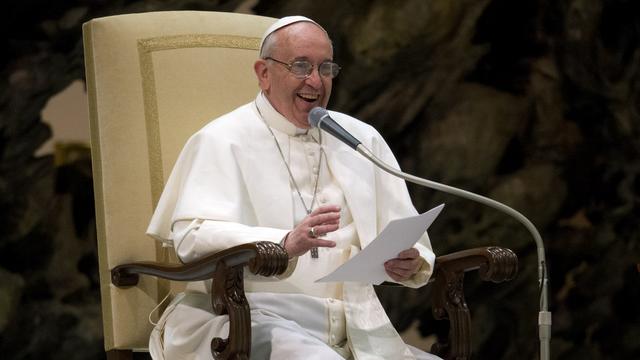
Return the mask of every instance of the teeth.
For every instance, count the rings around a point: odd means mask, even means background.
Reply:
[[[318,94],[303,94],[299,93],[301,94],[297,94],[304,99],[309,100],[316,100],[320,97],[319,96]]]

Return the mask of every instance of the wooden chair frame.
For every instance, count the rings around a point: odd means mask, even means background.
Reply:
[[[167,266],[149,262],[140,262],[120,265],[111,270],[112,283],[119,287],[131,287],[138,283],[140,273],[174,281],[195,281],[213,279],[211,302],[215,313],[219,315],[228,314],[231,322],[228,339],[216,338],[212,339],[211,347],[213,358],[218,359],[246,360],[250,358],[251,323],[249,306],[244,293],[243,278],[244,267],[247,266],[254,275],[273,276],[283,273],[287,267],[288,258],[285,250],[277,244],[269,242],[258,242],[237,246],[209,256],[191,264]],[[513,279],[517,273],[518,263],[517,256],[509,249],[497,247],[481,247],[462,251],[437,257],[433,275],[430,281],[433,287],[432,302],[434,317],[439,320],[449,320],[450,329],[448,338],[433,345],[431,352],[445,359],[467,360],[471,358],[471,346],[470,313],[465,300],[463,282],[465,272],[478,270],[480,279],[497,283]],[[111,351],[109,359],[131,359],[131,351]]]

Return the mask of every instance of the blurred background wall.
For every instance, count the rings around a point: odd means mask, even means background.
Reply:
[[[518,209],[537,225],[545,240],[550,277],[550,307],[553,314],[552,359],[640,359],[640,210],[640,1],[634,0],[445,0],[203,1],[117,1],[95,0],[57,1],[25,0],[5,3],[1,23],[3,55],[0,59],[0,236],[0,353],[4,359],[103,359],[92,186],[80,24],[95,17],[134,12],[181,9],[246,12],[275,17],[297,14],[312,17],[326,28],[334,40],[336,61],[344,67],[336,82],[330,107],[371,123],[385,135],[405,171],[493,197]],[[537,269],[535,245],[523,226],[491,209],[429,190],[410,187],[416,205],[421,212],[445,201],[447,208],[429,231],[437,254],[492,244],[512,248],[520,258],[520,275],[508,284],[482,284],[473,276],[468,276],[465,285],[473,321],[476,359],[537,358]],[[426,338],[447,332],[430,314],[429,289],[377,290],[397,327]]]

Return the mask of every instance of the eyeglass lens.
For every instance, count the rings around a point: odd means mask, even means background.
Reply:
[[[290,71],[297,77],[304,78],[310,76],[313,70],[314,66],[308,61],[301,60],[299,61],[294,61],[291,65]],[[325,77],[333,78],[337,76],[339,72],[340,68],[336,63],[326,61],[318,65],[318,70],[321,75]]]

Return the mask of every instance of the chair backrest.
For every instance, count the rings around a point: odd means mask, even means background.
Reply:
[[[170,285],[149,277],[142,277],[139,286],[129,289],[119,289],[110,284],[110,269],[119,264],[136,261],[163,261],[167,252],[145,235],[146,227],[176,158],[188,137],[209,120],[253,99],[259,90],[253,68],[261,35],[276,19],[244,14],[189,11],[171,11],[121,15],[95,19],[83,24],[87,86],[89,102],[101,289],[105,345],[106,350],[146,348],[151,328],[148,319],[150,313],[169,289]]]

